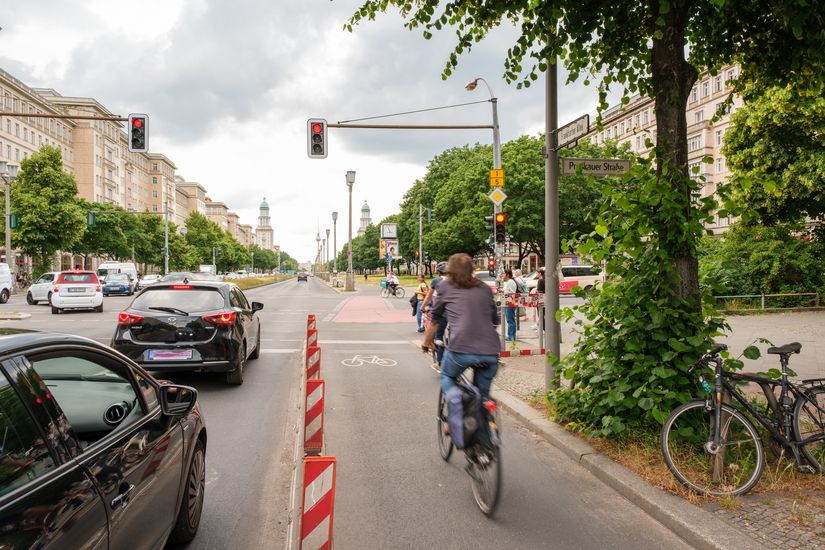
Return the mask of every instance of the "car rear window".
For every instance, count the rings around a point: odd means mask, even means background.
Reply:
[[[177,289],[169,287],[163,288],[155,288],[149,287],[135,299],[131,306],[133,309],[148,310],[153,307],[169,307],[179,309],[188,313],[221,309],[227,306],[224,297],[218,289],[204,288]]]
[[[113,274],[109,276],[107,276],[107,281],[128,281],[129,279],[128,275],[126,274]]]
[[[98,284],[98,277],[93,273],[61,273],[58,279],[57,283],[75,283]]]

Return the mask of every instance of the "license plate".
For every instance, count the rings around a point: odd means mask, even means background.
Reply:
[[[71,287],[67,289],[68,291],[68,293],[85,293],[85,289],[83,288],[71,288]]]
[[[187,360],[192,358],[192,350],[149,350],[147,354],[148,360],[156,361],[173,360]]]

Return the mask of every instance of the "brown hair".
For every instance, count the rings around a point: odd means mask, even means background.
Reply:
[[[484,285],[482,281],[475,277],[473,273],[473,268],[472,259],[468,254],[462,253],[458,253],[450,256],[448,260],[447,269],[452,285],[458,288],[469,288],[477,286]]]

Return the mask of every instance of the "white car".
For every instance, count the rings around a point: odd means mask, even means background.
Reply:
[[[5,263],[0,263],[0,303],[6,303],[11,295],[12,287],[12,278],[9,266]]]
[[[158,274],[148,274],[137,280],[136,290],[140,290],[147,287],[152,285],[160,281],[161,276]]]
[[[36,280],[31,285],[27,293],[27,301],[30,305],[34,305],[42,301],[50,302],[53,290],[53,286],[56,279],[59,274],[58,272],[48,272],[43,274]]]
[[[51,314],[56,314],[66,309],[93,309],[97,312],[103,312],[103,299],[102,286],[95,272],[89,271],[69,271],[59,273],[52,287],[51,303]]]

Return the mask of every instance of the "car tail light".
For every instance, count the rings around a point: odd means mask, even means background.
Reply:
[[[59,287],[58,285],[54,285],[53,289],[53,293],[58,293]]]
[[[231,326],[236,323],[236,312],[232,311],[233,312],[226,312],[218,314],[204,316],[203,319],[207,323],[222,327],[226,327]]]
[[[102,289],[101,285],[99,284],[97,285],[96,286],[96,292],[100,292]]]
[[[144,317],[125,312],[121,312],[118,316],[118,325],[121,326],[126,326],[126,327],[134,325],[142,321]]]
[[[173,285],[172,284],[171,289],[180,290],[191,290],[193,287],[190,285]]]

